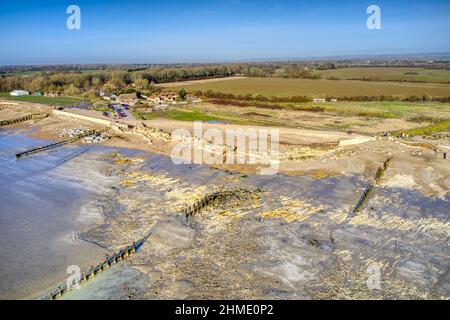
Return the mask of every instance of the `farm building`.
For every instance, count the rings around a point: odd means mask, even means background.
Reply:
[[[14,96],[28,96],[29,94],[30,93],[24,90],[15,90],[9,93],[11,94],[9,95]]]
[[[139,100],[136,94],[134,93],[130,94],[123,94],[119,95],[118,100],[120,103],[125,104],[131,106],[133,106],[138,103]]]
[[[177,99],[178,101],[179,95],[177,94],[161,94],[159,95],[154,95],[147,98],[147,100],[153,103],[161,105],[162,104],[167,104],[176,103]]]
[[[111,101],[113,101],[117,99],[117,95],[113,93],[106,93],[102,91],[100,91],[99,96],[106,100]]]
[[[313,102],[318,103],[322,103],[326,102],[326,99],[320,98],[315,98],[314,97]]]

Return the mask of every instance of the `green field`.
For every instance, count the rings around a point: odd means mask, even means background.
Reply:
[[[408,130],[400,130],[396,132],[394,132],[394,134],[398,134],[402,133],[406,134],[410,136],[429,135],[431,135],[435,133],[442,132],[450,131],[450,120],[446,121],[442,121],[432,125],[416,128]]]
[[[21,71],[23,72],[7,73],[0,74],[0,76],[30,76],[35,74],[39,72],[37,71]]]
[[[428,102],[415,103],[396,101],[373,101],[371,102],[349,102],[327,103],[320,104],[320,107],[324,108],[326,111],[352,115],[371,117],[388,118],[405,118],[407,119],[422,116],[426,116],[430,118],[443,119],[450,119],[450,103]],[[311,103],[306,103],[302,104],[295,104],[295,106],[306,107],[311,106]]]
[[[269,97],[281,97],[304,96],[325,97],[328,95],[337,97],[350,96],[381,96],[379,95],[406,97],[414,95],[419,96],[426,94],[430,96],[450,96],[450,84],[434,83],[418,83],[380,82],[348,80],[320,80],[298,79],[268,78],[248,78],[244,79],[198,84],[186,86],[186,89],[191,92],[199,90],[204,91],[209,90],[240,95],[253,94],[259,94]],[[171,90],[178,90],[184,87],[180,86],[171,88]]]
[[[408,68],[360,67],[354,68],[347,68],[319,71],[315,71],[324,79],[336,79],[349,80],[354,79],[384,81],[414,81],[427,82],[446,83],[450,83],[450,70],[438,70],[419,68]]]
[[[0,93],[0,98],[2,99],[18,101],[33,103],[38,103],[50,105],[54,106],[75,105],[79,105],[82,100],[81,98],[73,97],[56,97],[34,96],[12,96],[8,93]]]
[[[136,118],[146,120],[150,120],[158,118],[165,118],[182,121],[206,121],[219,120],[215,117],[207,115],[202,112],[198,110],[188,110],[172,109],[174,110],[151,112],[145,113],[133,112],[133,114]]]

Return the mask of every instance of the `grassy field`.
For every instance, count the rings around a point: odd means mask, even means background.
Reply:
[[[184,121],[217,121],[221,123],[244,125],[253,125],[273,127],[281,127],[339,131],[345,132],[350,128],[361,134],[377,134],[385,132],[399,132],[408,131],[408,134],[425,134],[429,132],[438,132],[446,129],[443,123],[450,120],[450,103],[430,103],[384,102],[340,102],[323,104],[324,111],[306,111],[312,104],[305,103],[301,104],[279,104],[283,108],[277,109],[264,108],[253,106],[239,106],[205,103],[185,106],[170,110],[155,112],[134,112],[135,118],[148,120],[161,119],[166,119]]]
[[[193,109],[172,109],[172,110],[153,112],[143,113],[133,112],[133,115],[138,119],[146,120],[161,119],[169,119],[181,121],[217,121],[222,123],[226,123],[246,125],[260,125],[275,126],[279,125],[281,126],[285,125],[285,122],[279,120],[276,116],[265,119],[260,119],[253,117],[248,117],[233,112],[226,109],[221,111],[208,109],[207,110]]]
[[[346,68],[329,70],[319,71],[315,72],[318,74],[324,79],[329,79],[329,78],[346,80],[355,79],[367,79],[381,81],[416,81],[427,82],[446,83],[450,83],[450,70],[436,70],[420,68],[402,68],[364,67],[362,68]]]
[[[40,103],[54,106],[75,105],[79,105],[82,99],[77,97],[56,97],[34,96],[12,96],[8,93],[0,93],[0,98],[2,99],[18,101],[33,103]]]
[[[450,131],[450,120],[446,121],[442,121],[432,125],[416,128],[408,130],[401,130],[394,132],[394,134],[398,134],[402,133],[406,134],[410,136],[431,135],[435,133]]]
[[[21,71],[23,72],[10,73],[6,73],[0,74],[2,76],[30,76],[35,74],[39,72],[37,71]]]
[[[425,94],[432,96],[450,96],[450,84],[432,83],[407,83],[385,82],[360,81],[350,80],[320,80],[298,79],[266,78],[248,78],[237,80],[192,85],[185,88],[191,92],[199,90],[205,91],[210,90],[227,93],[243,95],[250,94],[260,94],[269,97],[273,96],[278,97],[305,96],[324,97],[328,95],[339,97],[344,96],[373,96],[388,95],[406,97],[414,95],[419,96]],[[172,87],[171,90],[178,90],[184,86]]]
[[[429,102],[417,103],[390,101],[374,101],[372,102],[349,102],[327,103],[321,103],[320,106],[329,112],[370,117],[389,118],[403,118],[407,119],[422,116],[426,116],[430,118],[443,119],[450,119],[450,103]],[[296,106],[305,107],[310,106],[312,103],[307,103],[303,104],[295,104]]]
[[[220,120],[213,116],[207,115],[199,110],[187,110],[173,109],[173,110],[142,113],[134,112],[133,114],[136,118],[144,120],[150,120],[160,118],[165,118],[174,120],[185,121],[207,121]]]

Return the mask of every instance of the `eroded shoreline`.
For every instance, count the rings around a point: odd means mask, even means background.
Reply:
[[[145,232],[153,230],[148,242],[125,266],[117,266],[118,280],[111,283],[108,272],[73,294],[73,298],[107,299],[111,298],[128,299],[219,299],[264,298],[305,299],[348,299],[449,298],[449,247],[448,196],[430,197],[424,192],[393,183],[392,179],[400,169],[396,163],[367,205],[357,216],[350,213],[366,183],[366,168],[359,174],[348,174],[317,176],[310,174],[264,176],[217,169],[202,165],[174,165],[169,157],[144,151],[107,146],[75,145],[24,160],[24,164],[32,163],[52,178],[63,179],[70,191],[81,187],[94,195],[82,204],[74,204],[74,211],[88,218],[93,223],[78,230],[80,237],[113,251],[136,240]],[[252,197],[231,198],[220,204],[205,209],[185,224],[179,215],[183,209],[217,187],[251,189]],[[367,282],[369,268],[378,268],[381,273],[382,289],[368,289]],[[35,172],[34,192],[41,189],[39,172]],[[55,271],[61,281],[67,276],[64,266]],[[46,167],[46,158],[60,161],[56,167]],[[57,195],[64,197],[66,193],[58,190]],[[98,263],[103,257],[90,263]],[[7,156],[15,154],[9,150]]]

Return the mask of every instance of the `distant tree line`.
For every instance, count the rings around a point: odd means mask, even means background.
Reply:
[[[218,92],[210,90],[205,91],[197,91],[193,93],[198,97],[228,100],[251,101],[266,102],[291,102],[295,103],[312,102],[312,97],[306,96],[279,97],[274,96],[268,97],[258,94],[236,95],[234,94]]]
[[[0,91],[4,92],[21,89],[33,92],[55,92],[69,96],[83,96],[91,98],[97,97],[100,90],[113,93],[121,93],[131,90],[144,94],[151,94],[159,90],[153,85],[163,83],[235,76],[288,78],[307,79],[319,79],[320,75],[315,70],[340,68],[349,64],[354,66],[361,62],[343,61],[295,61],[275,62],[222,64],[140,65],[77,65],[55,66],[24,66],[0,67],[0,71],[4,73],[0,77]],[[306,97],[293,97],[291,98],[277,98],[278,100],[289,99],[285,102],[306,102]],[[358,101],[367,101],[380,100],[382,96],[378,97],[357,97]],[[251,97],[255,101],[275,101],[270,97]],[[354,97],[340,97],[341,100],[354,100]],[[21,74],[16,72],[34,71],[30,74]],[[239,97],[239,100],[251,99],[248,97]],[[421,98],[412,96],[410,100]],[[431,98],[435,99],[447,99],[445,98]],[[384,67],[390,63],[384,63]]]
[[[96,95],[99,90],[118,93],[125,90],[130,89],[149,94],[157,90],[153,84],[173,82],[227,77],[236,75],[254,77],[317,78],[308,67],[298,64],[289,64],[284,66],[273,64],[263,64],[256,66],[249,64],[226,64],[222,65],[186,66],[141,68],[137,67],[133,69],[121,70],[95,70],[88,72],[77,70],[38,71],[34,73],[25,75],[0,75],[0,91],[4,92],[16,89],[21,89],[33,92],[39,91],[44,92],[58,92],[62,94],[73,96],[82,95]]]
[[[300,103],[313,102],[313,97],[309,96],[303,96],[281,97],[273,96],[269,97],[259,94],[238,95],[207,90],[208,91],[197,91],[193,93],[198,97],[209,99],[213,102],[216,101],[222,101],[221,104],[223,104],[223,100],[241,101],[250,102],[266,102],[289,103]],[[339,101],[393,101],[416,102],[450,102],[450,97],[432,97],[425,95],[418,96],[414,95],[406,97],[381,95],[379,96],[333,96],[327,95],[326,100],[336,99]]]
[[[450,60],[448,58],[416,58],[380,57],[376,58],[372,57],[361,57],[352,59],[339,58],[332,58],[317,60],[293,59],[289,61],[267,61],[240,63],[221,63],[201,64],[197,63],[171,64],[77,64],[55,65],[22,65],[0,66],[0,74],[11,74],[25,72],[58,72],[103,70],[108,71],[115,70],[131,72],[136,72],[150,70],[176,69],[209,68],[214,68],[226,66],[238,72],[244,72],[249,74],[249,68],[257,68],[252,71],[262,70],[265,76],[272,74],[274,70],[284,68],[288,69],[292,66],[299,66],[317,70],[324,70],[355,67],[417,67],[431,69],[445,69],[450,70]]]

